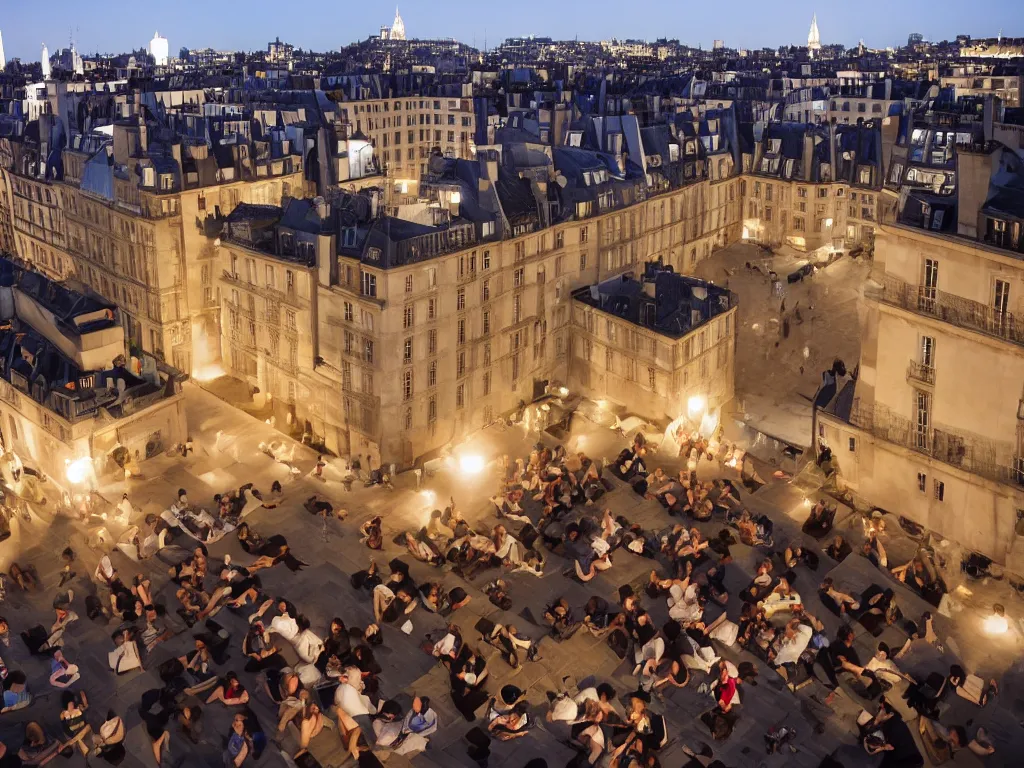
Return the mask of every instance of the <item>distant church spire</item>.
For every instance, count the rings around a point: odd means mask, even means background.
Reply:
[[[812,20],[808,36],[807,47],[812,53],[821,49],[820,35],[815,13],[812,17]]]
[[[401,18],[398,6],[396,4],[396,12],[394,22],[390,31],[390,39],[395,40],[406,40],[406,34],[403,20]]]

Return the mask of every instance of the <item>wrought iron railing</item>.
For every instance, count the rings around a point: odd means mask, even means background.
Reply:
[[[887,275],[882,278],[883,285],[880,291],[870,292],[866,294],[888,304],[950,323],[957,326],[1000,338],[1012,343],[1024,346],[1024,318],[1009,312],[998,310],[988,305],[926,286],[910,284],[892,275]]]
[[[880,439],[904,447],[966,471],[997,482],[1024,485],[1024,459],[1019,448],[1012,442],[994,440],[939,424],[931,425],[924,420],[920,423],[895,413],[883,404],[862,404],[859,398],[855,398],[849,422]]]
[[[910,361],[907,373],[908,378],[930,385],[934,385],[935,381],[935,371],[934,367],[920,363],[916,361]]]

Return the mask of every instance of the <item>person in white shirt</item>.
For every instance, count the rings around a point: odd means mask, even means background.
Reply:
[[[310,622],[306,617],[301,615],[296,618],[298,632],[291,642],[301,663],[296,665],[295,670],[304,686],[312,686],[320,680],[322,675],[316,663],[325,649],[324,641],[310,629]]]
[[[361,672],[357,667],[346,667],[340,678],[340,683],[335,692],[334,704],[335,708],[351,717],[376,714],[377,709],[363,692],[363,688]]]
[[[279,599],[276,604],[279,614],[270,623],[267,632],[276,634],[288,642],[293,643],[300,630],[298,624],[291,614],[297,613],[293,607],[287,600]],[[266,600],[250,621],[263,616],[269,608],[276,603],[272,600]]]
[[[808,646],[813,635],[812,627],[796,619],[792,619],[787,625],[779,641],[777,654],[773,662],[785,680],[788,676],[788,671],[783,665],[795,665],[804,651]]]
[[[683,624],[699,621],[703,614],[703,607],[699,599],[699,586],[695,583],[690,583],[687,579],[681,582],[675,582],[670,588],[668,601],[669,617]]]

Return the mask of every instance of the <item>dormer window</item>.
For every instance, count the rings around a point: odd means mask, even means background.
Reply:
[[[348,248],[355,247],[356,241],[356,227],[346,227],[342,229],[342,246]]]

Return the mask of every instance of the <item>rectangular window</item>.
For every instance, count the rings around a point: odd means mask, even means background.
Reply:
[[[405,338],[403,345],[403,362],[406,364],[411,363],[413,356],[413,338]]]
[[[432,298],[428,300],[427,308],[428,310],[427,319],[432,320],[436,319],[437,313],[437,300]]]
[[[408,274],[405,278],[405,293],[413,293],[413,276]]]
[[[403,399],[407,401],[411,399],[413,395],[413,371],[408,370],[403,373]]]
[[[485,342],[483,352],[483,364],[488,367],[491,363],[491,344]]]
[[[482,270],[489,270],[491,267],[491,258],[489,250],[484,250],[482,256]]]
[[[456,408],[461,410],[464,406],[465,402],[465,384],[459,384],[456,389]]]
[[[933,481],[934,485],[934,496],[936,500],[940,502],[944,500],[944,482],[937,480]]]
[[[851,453],[856,451],[856,437],[848,437],[848,449]]]
[[[463,311],[465,308],[465,288],[460,288],[457,292],[457,311]]]
[[[516,294],[513,298],[513,302],[512,323],[515,324],[519,323],[521,319],[521,296]]]
[[[490,394],[491,390],[491,376],[490,372],[485,372],[483,375],[483,395],[486,396]]]
[[[436,386],[437,374],[437,362],[432,360],[428,367],[428,387],[432,387]]]
[[[457,343],[461,345],[465,343],[466,338],[465,327],[466,322],[464,318],[459,318],[457,325]]]
[[[584,244],[588,242],[588,227],[580,227],[580,243]]]
[[[414,323],[414,305],[411,304],[404,307],[403,328],[407,329],[413,327]]]
[[[915,447],[922,450],[928,450],[930,445],[930,397],[928,393],[917,390],[915,394]]]
[[[437,410],[436,397],[432,395],[428,400],[428,422],[432,423],[436,422],[437,414]]]
[[[490,280],[485,278],[482,282],[482,291],[481,296],[482,302],[486,302],[490,300]]]
[[[656,370],[652,367],[648,367],[648,386],[652,391],[656,390]]]
[[[585,271],[587,267],[587,257],[586,253],[580,253],[580,272]]]
[[[374,355],[374,342],[371,340],[365,340],[364,347],[364,358],[365,362],[372,363]]]
[[[922,336],[921,340],[920,361],[923,368],[930,369],[934,367],[935,343],[935,338],[928,336]]]
[[[489,311],[484,311],[482,314],[482,332],[485,336],[490,334],[490,315]]]
[[[365,296],[376,297],[376,275],[366,272],[362,272],[361,277],[361,293]]]
[[[460,378],[465,375],[466,369],[466,359],[464,351],[459,351],[457,355],[457,378]]]
[[[924,493],[926,492],[927,484],[927,477],[925,473],[919,472],[917,474],[917,480],[919,492]]]
[[[513,278],[513,284],[515,288],[522,287],[525,281],[525,273],[524,268],[520,267],[515,270]]]
[[[437,333],[436,329],[432,329],[428,331],[428,354],[436,354],[437,350]]]

